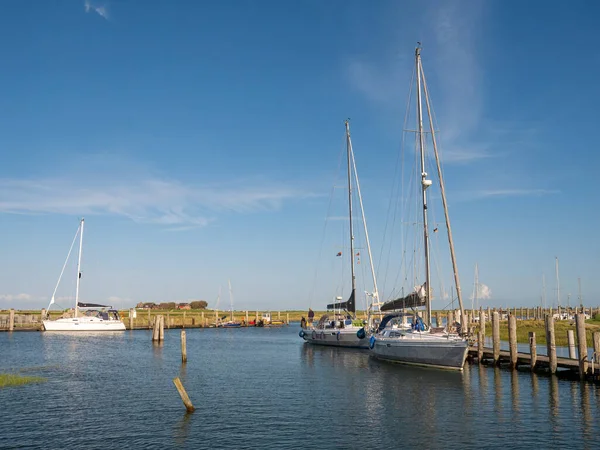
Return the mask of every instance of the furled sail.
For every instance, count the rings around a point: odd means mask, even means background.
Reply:
[[[335,303],[327,305],[327,309],[343,309],[348,311],[349,312],[353,313],[356,311],[355,298],[355,292],[353,291],[348,300],[344,302]]]
[[[389,301],[385,303],[381,306],[381,311],[389,311],[402,309],[407,308],[415,308],[427,305],[426,304],[426,282],[423,285],[415,287],[415,291],[404,297],[402,297]]]
[[[99,304],[87,303],[78,302],[78,307],[87,308],[112,308],[112,306],[110,305],[103,305]]]

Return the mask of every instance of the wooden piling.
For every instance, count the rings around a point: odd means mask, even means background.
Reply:
[[[596,364],[600,364],[600,332],[594,332],[593,335],[593,342],[594,354],[595,362]]]
[[[288,326],[290,322],[289,317],[289,313],[286,313],[286,323]]]
[[[454,316],[453,311],[449,311],[448,313],[447,324],[447,330],[450,331],[454,324]]]
[[[486,317],[488,321],[491,321],[492,320],[491,309],[488,305],[487,310],[487,315]]]
[[[170,312],[167,312],[167,328],[169,329],[171,325],[170,316]],[[164,328],[164,315],[163,317],[163,330]]]
[[[47,315],[46,309],[42,309],[41,312],[41,321],[46,320],[46,313]]]
[[[131,308],[129,310],[129,328],[131,331],[134,327],[134,310],[135,309]]]
[[[186,316],[186,311],[183,311],[182,324],[182,328],[185,328]]]
[[[196,410],[195,409],[180,380],[179,377],[173,378],[173,382],[178,391],[181,398],[185,406],[188,413],[194,412]]]
[[[186,331],[182,329],[181,334],[181,345],[182,359],[182,363],[187,363],[187,357],[186,338]]]
[[[484,333],[480,330],[478,334],[478,364],[482,364],[483,357],[484,343]]]
[[[9,331],[13,331],[14,330],[15,314],[15,310],[11,308],[9,314]]]
[[[499,362],[500,348],[500,335],[499,312],[494,311],[492,315],[492,326],[493,348],[493,362],[496,366]]]
[[[249,320],[249,313],[247,309],[245,312],[245,322],[246,326],[248,326]]]
[[[201,322],[203,327],[206,327],[206,322],[204,312],[203,310],[201,313]]]
[[[555,374],[557,366],[556,347],[555,343],[554,320],[552,314],[545,315],[546,338],[547,344],[547,353],[549,360],[549,368],[551,374]]]
[[[159,317],[158,315],[154,317],[154,321],[152,337],[152,341],[158,341],[159,339]]]
[[[573,330],[567,330],[568,346],[569,354],[569,358],[574,359],[576,359],[575,341],[574,332]]]
[[[164,331],[165,319],[163,315],[160,315],[159,328],[159,341],[164,341]]]
[[[585,315],[582,313],[577,313],[575,317],[576,319],[577,337],[578,345],[578,349],[579,369],[580,379],[584,379],[587,373],[588,367],[588,359],[587,344],[585,326]]]
[[[529,332],[530,355],[531,357],[531,371],[533,372],[535,369],[537,362],[537,358],[536,337],[536,333],[534,332]]]
[[[485,336],[486,323],[485,325],[486,320],[485,313],[482,308],[479,312],[479,321],[480,329],[484,336]]]
[[[517,367],[518,358],[517,347],[516,314],[510,314],[508,320],[509,341],[510,355],[510,362],[509,366],[511,370],[515,370]]]
[[[152,328],[151,315],[151,311],[152,310],[148,309],[148,327],[149,329]]]

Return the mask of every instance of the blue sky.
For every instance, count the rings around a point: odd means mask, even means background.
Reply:
[[[597,18],[599,6],[592,2],[427,2],[299,1],[147,2],[119,1],[9,2],[0,18],[2,67],[0,74],[2,118],[0,122],[0,309],[46,306],[81,216],[86,216],[81,299],[127,307],[139,301],[185,301],[204,298],[213,307],[220,284],[224,287],[221,308],[228,307],[227,280],[232,279],[235,309],[278,309],[318,307],[330,301],[337,286],[349,290],[335,252],[345,248],[343,238],[322,239],[332,185],[340,180],[339,158],[344,144],[343,120],[349,117],[375,260],[402,250],[389,246],[386,229],[395,163],[400,147],[416,41],[423,42],[423,62],[436,114],[461,279],[466,300],[472,289],[475,262],[479,264],[479,278],[492,292],[482,305],[539,305],[544,273],[549,305],[555,298],[554,257],[560,258],[561,303],[575,302],[579,276],[585,303],[599,304],[600,244],[595,232],[599,217],[594,177],[600,162],[595,132],[600,96]],[[58,294],[60,306],[71,306],[76,270],[70,265]],[[388,295],[396,275],[380,263],[377,270]],[[343,195],[335,191],[336,216],[344,213]],[[342,227],[345,221],[329,221],[328,228]]]

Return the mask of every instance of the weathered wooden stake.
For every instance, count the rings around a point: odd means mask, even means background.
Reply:
[[[13,331],[14,330],[15,314],[15,310],[11,308],[9,314],[9,331]]]
[[[479,331],[478,336],[478,364],[482,364],[483,357],[484,343],[484,333],[481,331]]]
[[[129,328],[131,331],[134,327],[134,318],[133,316],[134,310],[135,309],[131,308],[129,310]]]
[[[286,313],[286,323],[288,326],[290,321],[289,318],[289,313]]]
[[[531,371],[533,372],[535,369],[537,362],[537,358],[536,337],[536,333],[534,332],[529,332],[530,349],[531,363]]]
[[[600,332],[594,332],[593,335],[593,346],[595,355],[595,362],[596,364],[600,364]]]
[[[186,316],[186,311],[183,311],[183,317],[182,328],[185,328]]]
[[[164,331],[165,319],[163,315],[160,315],[159,332],[159,341],[164,341]]]
[[[245,312],[245,322],[246,326],[248,326],[249,320],[249,313],[247,309]]]
[[[170,317],[170,312],[167,312],[167,328],[169,329],[171,324]],[[164,327],[164,316],[163,318],[163,329]]]
[[[510,362],[509,366],[511,370],[515,370],[517,367],[518,360],[517,345],[516,316],[510,313],[508,322],[509,338],[510,358]]]
[[[500,335],[499,312],[494,311],[492,315],[492,325],[493,347],[493,362],[496,366],[499,362],[500,346]]]
[[[181,343],[182,359],[182,363],[187,363],[187,357],[186,338],[186,334],[185,330],[181,330]]]
[[[41,312],[41,320],[46,320],[46,309],[42,309]]]
[[[177,377],[172,380],[175,385],[186,408],[187,412],[191,413],[195,411],[195,409],[180,380],[179,377]]]
[[[479,321],[480,329],[484,336],[485,336],[485,332],[486,326],[485,324],[486,320],[485,313],[482,308],[479,313]]]
[[[585,315],[582,313],[577,313],[576,316],[577,338],[578,344],[578,351],[579,367],[580,379],[584,380],[587,373],[588,367],[588,359],[587,344],[585,326]]]
[[[486,317],[488,321],[491,321],[492,319],[491,313],[491,309],[488,305],[487,311],[487,315]]]
[[[159,339],[159,326],[160,320],[159,322],[159,317],[158,315],[154,317],[154,321],[152,337],[152,341],[158,341]]]
[[[149,329],[152,328],[151,315],[151,311],[152,310],[148,309],[148,327]]]
[[[574,332],[574,331],[569,329],[568,331],[567,329],[568,346],[569,354],[569,358],[574,359],[576,359],[575,341]]]
[[[204,312],[203,310],[201,313],[201,318],[202,326],[204,327],[206,326],[206,322]]]
[[[546,338],[547,344],[547,352],[549,360],[549,365],[550,373],[555,375],[557,366],[556,347],[555,343],[554,320],[552,314],[545,315]]]
[[[257,323],[259,319],[259,313],[257,310],[255,313],[255,323]]]

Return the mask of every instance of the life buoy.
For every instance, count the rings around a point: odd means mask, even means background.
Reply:
[[[376,339],[374,335],[372,335],[369,341],[369,348],[372,349],[373,349],[376,341]]]
[[[299,333],[299,337],[304,338],[305,334],[305,333],[302,329]]]
[[[359,339],[364,339],[366,337],[366,333],[364,329],[365,328],[362,328],[358,330],[356,334]]]
[[[316,331],[315,332],[313,329],[312,334],[311,336],[313,340],[315,340],[317,336]]]

